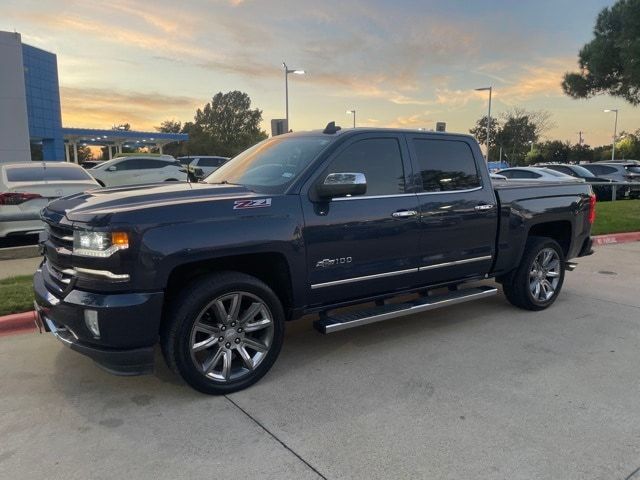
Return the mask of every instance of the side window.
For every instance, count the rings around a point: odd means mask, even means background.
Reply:
[[[429,192],[462,190],[481,186],[480,181],[472,151],[467,143],[453,140],[438,140],[414,138],[413,145],[416,153],[419,171],[424,191]]]
[[[132,168],[132,161],[130,160],[124,160],[114,165],[117,171],[131,170]]]
[[[511,173],[511,178],[518,179],[532,179],[541,177],[541,175],[536,173],[524,170],[512,170]]]
[[[606,175],[609,174],[613,174],[618,172],[617,168],[608,166],[599,166],[600,170],[601,168],[601,173]]]
[[[595,165],[585,165],[585,168],[590,171],[595,175],[599,175],[604,173],[600,168],[599,166]]]
[[[362,173],[366,176],[367,186],[366,196],[401,194],[405,192],[404,171],[399,143],[396,138],[372,138],[357,141],[349,146],[332,161],[326,173]]]
[[[552,169],[564,174],[570,175],[571,176],[576,177],[577,175],[573,170],[567,167],[561,166],[556,166],[558,167],[553,167]]]

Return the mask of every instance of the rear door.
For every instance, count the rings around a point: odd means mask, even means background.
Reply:
[[[400,134],[381,133],[356,135],[345,142],[331,157],[310,182],[309,190],[331,173],[364,173],[367,183],[366,195],[338,198],[328,201],[312,202],[306,193],[301,196],[305,222],[303,235],[307,252],[310,304],[333,303],[352,298],[359,298],[405,288],[416,283],[419,254],[419,238],[420,226],[416,196],[406,184],[411,169],[405,142]]]
[[[413,161],[413,169],[416,173],[415,180],[419,187],[418,197],[421,221],[420,250],[420,278],[422,282],[432,284],[458,279],[483,275],[489,272],[494,254],[497,228],[497,210],[495,196],[487,171],[477,145],[473,145],[466,137],[460,137],[423,134],[409,134],[407,138]]]

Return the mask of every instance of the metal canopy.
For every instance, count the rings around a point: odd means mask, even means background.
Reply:
[[[175,142],[179,142],[188,140],[188,134],[174,133],[149,132],[125,130],[111,130],[76,128],[62,128],[65,145],[66,160],[71,162],[70,147],[73,147],[73,153],[74,163],[77,163],[77,145],[105,146],[108,147],[109,158],[112,158],[112,147],[114,147],[117,153],[122,153],[122,147],[136,147],[147,146],[158,147],[161,153],[164,145]]]

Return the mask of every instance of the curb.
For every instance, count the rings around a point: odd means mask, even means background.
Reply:
[[[0,316],[0,336],[3,336],[15,333],[19,333],[28,331],[35,330],[35,311],[30,311],[28,312],[18,313],[4,316]]]
[[[39,245],[29,245],[27,246],[12,247],[0,248],[0,260],[11,260],[31,258],[40,257],[39,249]]]
[[[594,246],[601,246],[613,244],[627,243],[632,242],[640,241],[640,232],[630,232],[626,233],[618,233],[602,235],[594,236],[592,237]]]

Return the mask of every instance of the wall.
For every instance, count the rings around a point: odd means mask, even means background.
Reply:
[[[26,95],[24,80],[23,55],[20,34],[0,31],[0,163],[31,161]]]
[[[29,133],[32,141],[42,141],[43,151],[43,160],[64,160],[65,156],[63,139],[59,87],[56,55],[28,45],[23,45],[24,81],[26,93]]]

